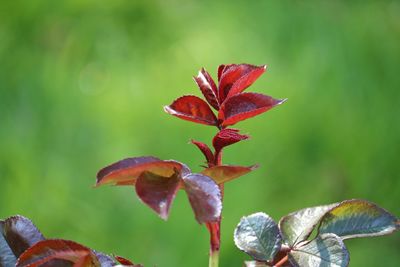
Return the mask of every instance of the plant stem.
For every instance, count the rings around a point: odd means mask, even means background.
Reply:
[[[288,255],[286,255],[286,256],[282,258],[279,262],[274,265],[274,267],[278,267],[282,266],[284,266],[282,265],[286,263],[288,259]]]
[[[208,223],[207,222],[207,227],[210,233],[210,242],[209,267],[218,267],[219,263],[220,241],[221,243],[220,233],[221,227],[222,215],[221,215],[218,220],[219,221]],[[215,166],[222,165],[222,151],[217,151],[215,157]],[[224,185],[222,184],[218,187],[220,187],[221,195],[221,201],[223,201],[224,189]]]

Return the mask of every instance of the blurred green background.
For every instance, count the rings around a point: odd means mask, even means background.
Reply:
[[[400,217],[400,122],[400,1],[177,1],[121,1],[33,1],[2,1],[0,13],[0,219],[18,213],[30,217],[46,236],[72,239],[104,252],[118,254],[149,266],[208,266],[208,232],[196,223],[185,195],[181,192],[173,205],[169,221],[164,222],[138,200],[132,187],[104,187],[93,189],[96,173],[101,167],[125,157],[147,155],[182,161],[198,171],[204,159],[194,146],[187,144],[190,138],[208,142],[215,132],[214,128],[183,121],[165,114],[161,108],[182,94],[200,94],[191,78],[204,66],[215,78],[217,66],[223,63],[269,64],[269,70],[250,89],[279,98],[289,98],[287,103],[261,116],[238,124],[243,133],[251,133],[252,139],[227,149],[224,158],[225,163],[249,165],[259,162],[261,169],[226,185],[222,240],[221,266],[238,266],[248,257],[233,246],[232,233],[241,216],[258,211],[266,212],[276,219],[299,208],[354,198],[370,199]],[[351,253],[351,266],[399,266],[400,234],[390,236],[346,241]]]

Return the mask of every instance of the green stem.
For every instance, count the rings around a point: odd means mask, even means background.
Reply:
[[[219,263],[219,250],[215,250],[217,251],[210,251],[209,262],[209,267],[218,267]]]

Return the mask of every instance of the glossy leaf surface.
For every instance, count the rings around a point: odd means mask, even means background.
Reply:
[[[119,161],[108,166],[99,171],[97,175],[97,186],[105,184],[113,184],[120,185],[135,184],[137,178],[145,171],[151,172],[157,175],[162,176],[169,177],[174,174],[176,170],[181,171],[186,167],[182,164],[178,162],[174,161],[169,161],[161,160],[157,158],[153,157],[137,157],[133,158],[129,158]]]
[[[206,159],[206,162],[209,163],[213,163],[214,161],[214,157],[213,153],[209,147],[204,143],[195,140],[191,140],[191,143],[197,146],[201,152],[202,152]]]
[[[0,266],[4,266],[6,267],[11,266],[15,266],[15,265],[17,258],[9,246],[3,235],[3,230],[2,225],[3,227],[3,221],[0,221]]]
[[[172,115],[180,118],[186,120],[202,124],[216,126],[217,124],[217,119],[215,115],[211,109],[205,101],[198,97],[189,95],[187,96],[183,96],[177,99],[170,105],[163,108],[168,113]]]
[[[334,233],[344,239],[359,237],[377,236],[389,234],[399,229],[400,225],[397,218],[385,210],[377,206],[376,204],[363,200],[353,199],[355,200],[347,200],[342,202],[337,206],[324,215],[319,228],[319,233]]]
[[[204,223],[217,221],[221,214],[222,208],[221,194],[220,190],[218,186],[210,177],[200,174],[190,174],[183,177],[184,187],[189,199],[192,208],[195,214],[196,219],[200,224]]]
[[[2,234],[5,240],[15,256],[18,257],[27,249],[36,243],[44,239],[43,235],[40,232],[32,222],[30,219],[18,215],[10,217],[5,220],[0,222],[2,230],[1,234]]]
[[[225,66],[221,71],[219,85],[219,98],[221,104],[225,100],[232,89],[239,93],[246,89],[249,86],[265,71],[265,66],[257,66],[246,64],[231,64]]]
[[[61,265],[59,261],[53,261],[56,260],[61,260],[70,262],[74,263],[74,267],[96,267],[101,266],[96,256],[90,249],[75,242],[67,240],[54,239],[52,240],[44,240],[37,243],[24,252],[19,258],[16,266],[27,266],[32,267],[39,266],[45,263],[49,263],[45,266],[57,267],[55,266],[69,266],[65,262]]]
[[[293,266],[306,267],[344,267],[348,266],[349,262],[349,254],[344,244],[341,239],[337,236],[333,234],[324,234],[309,242],[303,245],[296,248],[289,253],[289,261]]]
[[[219,119],[223,121],[222,126],[227,127],[225,126],[233,125],[240,121],[250,118],[265,112],[274,107],[282,103],[286,100],[280,100],[272,98],[272,97],[256,93],[241,93],[230,98],[225,101],[222,105],[219,112]]]
[[[280,250],[282,241],[278,226],[267,214],[259,212],[242,218],[235,230],[234,235],[234,241],[237,247],[248,254],[254,259],[261,261],[267,261],[272,260],[278,251]]]
[[[143,172],[139,177],[136,182],[136,192],[138,196],[141,200],[158,214],[162,219],[166,220],[169,214],[169,210],[172,203],[179,188],[180,178],[179,173],[175,173],[168,177],[161,176],[154,174],[150,172]]]
[[[321,219],[325,214],[325,213],[338,204],[330,204],[332,205],[327,205],[307,208],[293,212],[281,218],[279,225],[285,242],[290,246],[292,246],[296,243],[306,240],[310,235],[314,229],[316,225],[318,225]]]
[[[248,167],[241,166],[227,165],[221,165],[203,169],[202,174],[206,175],[212,178],[217,184],[221,184],[230,181],[246,174],[251,171],[256,169],[259,166],[255,165]]]
[[[240,141],[248,139],[249,137],[250,136],[246,135],[239,134],[239,130],[229,128],[223,129],[216,134],[213,139],[213,146],[217,152],[221,150],[225,147],[231,145]]]
[[[217,110],[219,109],[218,97],[217,88],[214,81],[213,80],[208,72],[203,68],[202,68],[194,79],[201,91],[208,103]]]
[[[229,98],[233,96],[242,92],[256,81],[265,71],[267,67],[268,66],[265,65],[261,66],[255,66],[251,67],[249,71],[244,75],[237,80],[232,86],[227,95],[226,98]]]

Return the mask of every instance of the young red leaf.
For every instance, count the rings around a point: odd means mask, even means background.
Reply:
[[[91,249],[72,241],[57,239],[51,240],[44,240],[37,243],[25,251],[19,258],[15,267],[33,267],[40,266],[47,262],[46,266],[52,267],[61,266],[70,266],[70,264],[65,264],[65,260],[74,264],[74,267],[99,267],[100,264],[97,258]],[[61,262],[57,260],[62,260]]]
[[[249,137],[250,136],[246,135],[239,134],[239,130],[235,129],[223,129],[217,133],[213,139],[213,145],[216,151],[220,151],[226,146],[239,142],[239,141],[248,139]]]
[[[214,156],[211,150],[206,144],[195,140],[191,140],[191,143],[197,146],[203,154],[205,156],[207,163],[213,163],[214,161]]]
[[[169,177],[174,174],[176,170],[180,172],[188,168],[182,164],[176,161],[164,161],[154,157],[137,157],[133,158],[129,158],[119,161],[108,166],[99,171],[97,175],[97,181],[96,186],[106,184],[127,185],[131,185],[135,184],[137,178],[145,171],[151,172],[155,174],[160,176]]]
[[[200,174],[189,174],[183,178],[184,188],[187,194],[192,208],[195,214],[196,219],[200,224],[205,223],[217,221],[221,214],[222,208],[221,192],[218,186],[210,177]]]
[[[179,173],[174,173],[169,177],[161,176],[154,174],[150,172],[143,172],[139,177],[136,182],[136,192],[138,196],[142,201],[156,212],[162,219],[166,220],[169,214],[169,210],[172,203],[179,188],[180,182],[180,177]]]
[[[143,267],[143,266],[139,264],[135,264],[131,261],[127,259],[120,256],[115,256],[115,258],[122,266],[137,267]]]
[[[265,65],[261,66],[257,66],[246,64],[229,64],[231,65],[226,65],[223,69],[220,77],[218,95],[221,104],[226,99],[231,89],[234,89],[236,93],[240,93],[248,87],[265,71],[266,67]]]
[[[228,99],[223,103],[219,112],[219,119],[223,121],[222,126],[226,127],[227,126],[235,124],[240,121],[253,117],[259,114],[263,113],[276,106],[281,104],[286,101],[286,99],[282,100],[275,99],[271,97],[262,94],[254,93],[243,93],[233,96]]]
[[[223,65],[219,65],[218,70],[218,74],[217,72],[218,76],[218,83],[220,81],[222,73],[223,73],[225,66],[226,65],[221,64]]]
[[[217,110],[219,109],[219,106],[217,94],[217,88],[213,80],[208,72],[203,68],[199,71],[198,76],[194,77],[194,79],[204,96],[208,103]]]
[[[204,169],[201,173],[207,176],[212,178],[217,184],[222,184],[244,175],[258,168],[258,165],[254,165],[249,167],[240,166],[226,165],[220,165]]]
[[[205,101],[200,98],[195,96],[187,95],[188,96],[183,96],[177,99],[170,105],[163,107],[165,111],[170,114],[180,118],[186,120],[202,124],[216,126],[217,124],[217,119],[215,115],[211,109]]]
[[[18,215],[10,217],[3,221],[0,221],[0,229],[2,229],[2,232],[0,232],[4,237],[5,240],[15,256],[18,257],[27,249],[36,243],[40,241],[45,239],[43,236],[33,223],[29,219]]]

